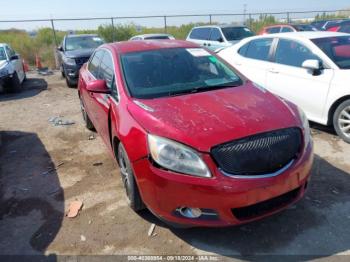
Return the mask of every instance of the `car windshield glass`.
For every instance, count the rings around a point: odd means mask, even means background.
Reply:
[[[66,45],[65,47],[66,51],[70,51],[80,49],[94,49],[103,44],[104,44],[104,42],[100,37],[96,36],[79,36],[75,37],[67,37],[66,40]]]
[[[8,59],[6,58],[6,54],[4,48],[2,47],[0,47],[0,60],[4,60]]]
[[[254,33],[249,29],[245,27],[225,27],[221,29],[225,37],[228,41],[232,41],[244,39],[244,38],[249,37],[254,35]]]
[[[340,36],[336,37],[331,37],[315,39],[312,40],[330,59],[342,69],[350,69],[350,36]]]
[[[209,52],[201,48],[171,48],[148,51],[128,53],[121,55],[121,61],[123,68],[124,75],[127,86],[132,97],[141,98],[152,98],[179,95],[189,93],[202,92],[217,89],[237,86],[242,84],[242,81],[234,71],[219,60],[216,56],[212,56]]]

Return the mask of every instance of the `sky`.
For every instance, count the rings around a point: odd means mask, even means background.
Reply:
[[[195,0],[123,0],[31,0],[0,0],[0,5],[2,10],[0,20],[35,19],[62,18],[91,17],[106,17],[156,15],[189,14],[222,13],[243,13],[245,4],[247,13],[252,12],[306,11],[313,10],[334,10],[346,8],[350,8],[350,0],[296,0],[292,1],[272,0]],[[108,23],[109,21],[100,20],[102,21],[66,22],[55,22],[56,29],[68,29],[71,27],[80,29],[97,27],[99,24]],[[51,25],[45,22],[25,23],[4,23],[0,22],[0,28],[5,29],[13,27],[27,29],[32,29]],[[163,20],[159,18],[141,19],[123,20],[123,22],[133,22],[145,26],[162,26]],[[172,18],[167,23],[177,25],[182,23],[205,21],[209,18],[190,18],[182,19]],[[213,20],[220,22],[228,22],[224,19],[236,20],[243,19],[238,17],[231,18],[214,17]]]

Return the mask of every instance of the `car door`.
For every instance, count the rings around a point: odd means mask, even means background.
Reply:
[[[207,47],[208,45],[208,41],[210,36],[211,28],[207,27],[200,27],[198,28],[194,28],[191,33],[188,40],[198,44],[202,46],[203,47]]]
[[[81,94],[83,101],[85,109],[89,116],[95,127],[98,125],[99,120],[96,113],[96,103],[94,97],[94,93],[91,92],[86,89],[86,85],[91,82],[96,80],[99,79],[100,65],[104,54],[104,50],[100,49],[99,48],[92,56],[87,65],[87,70],[82,76],[82,81],[79,81],[82,83]]]
[[[14,69],[17,73],[18,77],[21,83],[24,79],[24,74],[23,65],[20,56],[17,54],[15,52],[10,46],[6,46],[5,48],[9,59]]]
[[[241,47],[238,51],[238,55],[232,58],[229,62],[247,77],[258,84],[264,86],[266,85],[266,76],[267,70],[271,65],[270,56],[272,49],[273,42],[273,38],[262,38],[260,39],[255,39],[250,41]]]
[[[211,31],[209,39],[207,43],[207,48],[213,51],[214,51],[222,47],[226,46],[225,41],[224,43],[224,38],[221,31],[217,28],[212,28]]]
[[[101,136],[106,144],[110,146],[109,135],[109,125],[108,120],[111,105],[111,101],[112,97],[111,96],[115,97],[116,93],[114,91],[116,90],[115,83],[115,70],[113,58],[112,54],[109,50],[105,49],[100,65],[100,71],[99,69],[98,79],[105,80],[107,87],[111,92],[111,94],[93,93],[92,97],[94,104],[93,108],[96,121],[95,127],[98,132]]]
[[[266,88],[276,94],[294,103],[303,109],[309,119],[317,122],[321,121],[331,81],[333,77],[334,73],[332,69],[323,69],[318,74],[314,74],[312,71],[302,67],[303,61],[310,59],[316,59],[323,63],[321,59],[317,56],[303,43],[293,40],[280,38],[276,47],[274,58],[274,63],[268,68],[266,82]]]

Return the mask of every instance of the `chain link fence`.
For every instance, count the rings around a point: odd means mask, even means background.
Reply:
[[[317,10],[313,11],[295,11],[252,13],[230,13],[208,14],[165,15],[139,16],[92,17],[80,18],[63,18],[41,19],[13,20],[0,20],[0,42],[6,42],[10,44],[30,63],[33,63],[35,55],[40,55],[47,66],[55,67],[53,49],[58,47],[64,35],[70,32],[83,33],[98,33],[108,42],[120,41],[128,39],[135,34],[152,33],[168,33],[172,34],[179,39],[184,39],[193,26],[197,25],[214,24],[244,24],[252,29],[256,33],[263,27],[269,25],[279,23],[305,23],[310,22],[316,19],[326,19],[349,18],[350,10]],[[15,37],[11,37],[10,33],[18,35]],[[19,30],[24,27],[27,31]]]

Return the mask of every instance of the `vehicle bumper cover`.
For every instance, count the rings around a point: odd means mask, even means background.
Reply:
[[[213,178],[200,178],[186,175],[182,175],[155,167],[148,158],[141,159],[132,164],[142,198],[149,210],[161,219],[174,224],[190,226],[205,226],[212,227],[238,225],[256,220],[276,213],[284,209],[302,198],[306,189],[310,175],[313,162],[313,146],[311,142],[307,147],[288,169],[276,176],[264,178],[236,178],[223,175],[208,154],[203,157],[213,175]],[[238,219],[234,214],[233,209],[246,207],[277,198],[291,191],[297,192],[294,196],[282,205],[272,208],[262,214],[246,219]],[[200,208],[205,211],[212,210],[218,215],[210,217],[204,216],[194,219],[186,218],[180,215],[175,210],[181,207],[185,207]]]

